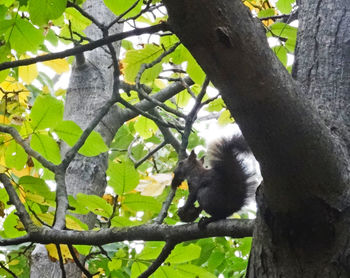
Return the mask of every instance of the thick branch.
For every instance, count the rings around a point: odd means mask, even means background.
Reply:
[[[164,241],[175,240],[173,241],[181,242],[203,238],[214,237],[228,236],[236,238],[248,237],[252,236],[254,220],[240,219],[229,219],[213,222],[208,224],[205,229],[199,229],[197,223],[172,226],[154,224],[150,224],[121,228],[102,229],[98,231],[79,231],[57,230],[42,228],[30,233],[28,242],[47,244],[52,243],[60,244],[95,245],[100,245],[127,240]],[[1,246],[9,245],[9,241],[0,241]]]
[[[136,29],[129,31],[112,35],[102,39],[83,45],[72,48],[64,51],[38,56],[34,58],[25,59],[9,62],[5,62],[0,64],[0,71],[5,69],[28,65],[59,58],[64,58],[70,56],[76,55],[80,53],[86,52],[107,44],[124,39],[131,36],[135,36],[148,33],[153,33],[161,31],[165,31],[168,30],[167,25],[168,24],[163,23],[155,25],[148,27]]]

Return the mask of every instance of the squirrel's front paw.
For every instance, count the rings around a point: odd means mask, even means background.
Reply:
[[[184,209],[184,207],[179,208],[178,212],[177,213],[180,218],[182,222],[193,222],[199,216],[201,209],[194,206],[192,206],[187,209]]]

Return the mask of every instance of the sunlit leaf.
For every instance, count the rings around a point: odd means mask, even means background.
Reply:
[[[6,166],[10,168],[15,168],[18,170],[22,169],[26,163],[28,156],[22,147],[13,140],[14,141],[11,141],[7,147],[5,152]]]
[[[57,124],[61,122],[63,117],[63,103],[55,98],[49,95],[39,95],[36,99],[32,108],[30,116],[31,117],[33,130],[38,130],[48,128],[54,128]]]
[[[145,139],[149,138],[150,137],[158,130],[158,126],[151,120],[143,116],[140,116],[137,120],[134,126],[136,131]]]
[[[43,34],[41,30],[35,28],[32,24],[25,20],[19,17],[15,18],[17,19],[0,21],[0,33],[5,33],[5,39],[10,42],[12,48],[16,50],[20,55],[26,51],[36,52],[38,50],[39,46],[43,42],[44,38]]]
[[[98,215],[100,215],[109,218],[112,214],[112,206],[107,203],[104,199],[95,195],[88,195],[80,193],[78,193],[77,196],[77,202],[84,206],[92,212]]]
[[[33,23],[38,25],[42,25],[47,24],[50,19],[55,19],[62,15],[66,7],[67,1],[68,0],[29,0],[29,11],[30,17]]]
[[[22,80],[26,83],[29,84],[38,76],[38,72],[36,64],[31,64],[33,65],[23,66],[19,67],[19,75]],[[22,58],[21,59],[25,58],[29,58],[29,56],[25,55],[20,57]]]
[[[114,190],[116,194],[121,195],[134,189],[137,185],[139,181],[139,177],[138,173],[135,169],[131,161],[127,161],[119,163],[110,162],[108,170],[107,169],[107,174],[110,178],[108,181],[108,183]]]
[[[43,64],[53,69],[57,74],[61,74],[65,72],[69,71],[70,67],[69,68],[69,64],[66,59],[54,59],[56,60],[51,60],[43,62]]]
[[[186,246],[178,245],[175,248],[171,253],[167,259],[166,262],[173,264],[177,264],[191,261],[198,258],[200,256],[201,248],[197,245],[191,244]]]
[[[104,0],[105,5],[116,15],[120,15],[128,10],[136,1],[134,0]],[[142,5],[143,3],[143,1],[138,1],[137,5],[124,16],[126,18],[137,15],[141,10]]]
[[[34,150],[38,152],[51,162],[55,164],[59,164],[61,160],[59,148],[57,142],[51,137],[45,134],[35,133],[34,135],[33,133],[31,140],[30,145]]]

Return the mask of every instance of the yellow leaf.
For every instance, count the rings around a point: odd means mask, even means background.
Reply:
[[[29,84],[33,82],[33,81],[38,75],[37,65],[35,64],[31,64],[33,65],[23,66],[19,67],[19,77],[27,84]],[[21,59],[29,58],[29,56],[25,55],[20,57],[22,58]]]
[[[179,188],[184,190],[188,190],[188,186],[187,181],[183,181],[179,187]]]
[[[49,256],[52,261],[58,261],[59,259],[59,258],[56,246],[55,244],[49,244],[45,246],[48,252]],[[60,247],[64,263],[67,263],[68,260],[73,261],[72,255],[71,254],[69,250],[67,245],[61,244],[59,245]],[[78,257],[79,255],[76,251],[77,255]]]
[[[71,218],[67,217],[66,218],[66,224],[67,228],[74,230],[83,231],[84,229],[80,226],[78,222]]]
[[[10,122],[10,120],[4,115],[0,115],[0,123],[3,124],[9,124]]]
[[[20,263],[21,262],[17,259],[13,259],[15,260],[9,261],[8,265],[16,265]]]
[[[61,74],[65,72],[69,71],[69,64],[66,59],[54,59],[56,60],[52,60],[43,62],[43,64],[49,67],[54,70],[57,74]]]
[[[0,173],[5,173],[6,169],[8,169],[6,167],[0,164]]]
[[[26,199],[32,200],[33,201],[39,204],[48,204],[45,202],[45,198],[43,196],[36,194],[32,194],[34,193],[27,192],[26,195]]]
[[[19,102],[22,106],[26,106],[27,100],[28,97],[30,93],[29,92],[23,84],[17,81],[14,77],[8,76],[5,81],[3,81],[0,85],[0,86],[4,91],[9,92],[16,92],[18,96],[18,100]],[[0,99],[4,97],[4,95],[0,90]],[[13,97],[14,95],[15,94],[12,93],[8,94],[8,97]]]

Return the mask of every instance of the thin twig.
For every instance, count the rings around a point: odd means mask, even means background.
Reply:
[[[138,73],[135,79],[136,85],[136,87],[143,98],[147,99],[149,101],[153,102],[158,106],[171,113],[179,117],[184,118],[185,118],[185,115],[177,110],[169,107],[162,102],[159,101],[152,98],[146,93],[144,92],[143,87],[142,87],[140,82],[142,75],[146,69],[148,69],[152,67],[158,63],[165,57],[174,51],[174,50],[182,43],[178,42],[170,48],[166,51],[165,51],[156,59],[150,63],[146,64],[142,64]]]
[[[141,164],[147,160],[154,154],[166,145],[167,143],[168,142],[164,141],[156,147],[147,154],[141,159],[138,162],[134,163],[135,168],[138,168]]]
[[[164,121],[157,118],[146,112],[127,102],[127,101],[120,97],[118,101],[119,102],[128,108],[136,112],[136,113],[148,118],[152,120],[158,124],[162,125],[165,127],[176,128],[174,129],[180,130],[184,128],[184,127],[167,122],[164,122]]]
[[[140,1],[141,0],[136,0],[128,9],[121,14],[108,25],[107,25],[106,29],[108,30],[115,24],[119,22],[119,20],[132,10],[132,9],[136,7],[136,6]]]
[[[15,276],[17,275],[8,268],[1,262],[0,263],[0,267],[4,269],[4,270],[10,274],[15,278],[19,277],[17,276]]]
[[[68,244],[68,248],[73,259],[78,268],[84,273],[87,278],[92,278],[93,276],[82,264],[76,254],[74,249],[72,245]]]
[[[18,144],[22,146],[26,153],[38,160],[43,166],[50,170],[54,172],[56,171],[57,166],[51,162],[47,160],[40,154],[32,149],[29,145],[21,136],[16,129],[10,126],[0,125],[0,132],[2,132],[10,134],[15,140]]]
[[[171,203],[175,196],[177,188],[175,188],[171,187],[170,191],[166,199],[162,204],[162,207],[156,219],[154,219],[153,223],[160,224],[162,224],[167,215],[167,213],[171,204]]]
[[[153,262],[146,271],[145,271],[137,278],[146,278],[148,277],[158,269],[161,265],[168,257],[177,244],[178,242],[169,240],[169,241],[166,242],[165,245],[162,250],[158,257]]]
[[[61,277],[64,278],[66,278],[66,274],[64,266],[64,262],[62,254],[60,247],[60,245],[59,244],[55,244],[57,251],[59,259],[59,263],[62,275]]]
[[[192,129],[193,124],[196,119],[197,115],[198,112],[201,107],[201,102],[206,92],[207,87],[209,84],[209,80],[206,76],[206,78],[202,86],[201,92],[199,94],[196,98],[196,101],[193,107],[188,115],[187,114],[186,120],[185,127],[182,138],[180,151],[179,160],[181,160],[187,157],[186,149],[188,144],[188,139]]]

